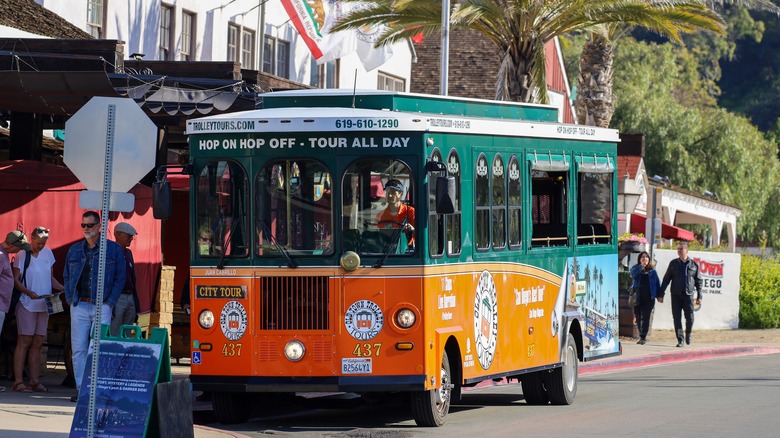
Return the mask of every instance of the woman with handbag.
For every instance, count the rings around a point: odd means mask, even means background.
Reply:
[[[38,226],[31,233],[31,250],[20,252],[15,259],[13,269],[16,288],[21,291],[22,295],[15,309],[17,321],[18,340],[14,354],[14,378],[13,392],[50,392],[47,388],[39,382],[41,371],[41,350],[47,333],[49,314],[45,297],[52,295],[53,289],[60,291],[64,289],[62,284],[54,278],[52,268],[55,262],[54,254],[46,245],[49,235],[49,229]],[[25,360],[27,360],[30,385],[24,384],[23,375]],[[25,264],[27,257],[30,261]]]
[[[636,293],[637,303],[634,307],[634,313],[640,334],[640,339],[637,343],[643,346],[646,342],[646,337],[649,330],[650,318],[656,299],[662,303],[662,298],[657,298],[657,294],[660,288],[660,280],[655,269],[655,263],[651,261],[648,253],[644,251],[639,254],[638,263],[631,267],[630,274],[632,281],[630,293]]]

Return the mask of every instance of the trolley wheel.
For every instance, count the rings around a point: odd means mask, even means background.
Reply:
[[[251,414],[253,405],[250,401],[248,394],[240,393],[214,392],[212,395],[212,401],[213,407],[217,421],[223,424],[234,424],[246,422]]]
[[[550,401],[553,405],[569,405],[573,403],[577,391],[578,375],[578,361],[576,344],[572,335],[568,334],[565,348],[563,356],[563,363],[562,367],[554,369],[545,376],[545,384]]]
[[[442,357],[442,361],[440,373],[440,388],[424,391],[420,391],[412,393],[412,410],[415,422],[418,426],[431,427],[438,427],[443,425],[449,410],[454,385],[451,380],[450,365],[446,351],[444,351]]]
[[[526,374],[521,377],[522,390],[524,398],[527,404],[532,405],[546,405],[549,401],[548,394],[545,388],[543,378],[541,372],[534,372],[532,373]]]

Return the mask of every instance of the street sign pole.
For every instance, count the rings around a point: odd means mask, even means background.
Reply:
[[[113,153],[116,116],[116,105],[110,104],[107,107],[106,148],[104,168],[104,177],[101,212],[101,230],[99,240],[99,265],[96,298],[96,314],[93,326],[93,351],[91,369],[91,381],[89,399],[88,437],[93,438],[95,434],[95,417],[96,413],[95,402],[97,387],[98,363],[100,355],[100,341],[103,304],[107,241],[109,206],[111,191],[111,182],[113,170]]]
[[[110,211],[134,212],[134,196],[128,192],[154,165],[157,128],[132,99],[99,97],[94,97],[67,121],[64,156],[65,163],[84,185],[88,189],[80,193],[79,205],[82,209],[101,210],[101,220],[95,307],[95,319],[92,328],[92,358],[90,366],[90,384],[86,425],[88,438],[94,438],[97,429],[96,404],[100,352],[101,324],[105,294],[111,291],[105,291],[108,224]],[[79,427],[75,414],[71,433]],[[121,168],[114,170],[113,161],[121,162]]]

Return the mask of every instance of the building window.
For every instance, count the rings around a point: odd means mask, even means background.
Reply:
[[[402,78],[394,76],[381,72],[378,72],[378,82],[377,86],[379,91],[380,90],[396,91],[405,92],[405,80]]]
[[[243,68],[250,69],[254,68],[254,58],[255,32],[251,30],[247,29],[242,29],[241,36],[242,34],[241,43],[241,64]]]
[[[194,60],[194,49],[195,22],[195,15],[196,14],[184,11],[182,14],[182,22],[181,39],[182,43],[181,52],[181,61],[190,61]]]
[[[319,88],[325,89],[338,88],[338,73],[339,67],[338,60],[330,61],[319,66],[313,56],[311,59],[311,76],[310,85]]]
[[[87,0],[87,31],[95,38],[105,38],[105,31],[104,27],[105,19],[105,15],[104,0]]]
[[[238,56],[239,52],[239,42],[238,35],[239,37],[240,28],[233,24],[229,24],[228,31],[227,54],[227,60],[229,61],[238,62],[239,60]]]
[[[290,73],[289,65],[290,63],[290,42],[271,37],[266,35],[264,41],[264,47],[262,71],[266,73],[273,74],[277,76],[289,79]]]
[[[275,43],[276,39],[269,36],[265,36],[264,41],[264,47],[262,65],[262,71],[266,73],[273,74],[274,70],[273,65],[273,61],[275,58]]]
[[[290,59],[290,43],[287,41],[277,40],[276,61],[276,75],[280,77],[287,78],[289,79],[290,75],[289,69]]]
[[[159,60],[173,60],[173,53],[171,48],[173,25],[173,7],[165,5],[161,5],[159,36],[160,40],[159,49]]]

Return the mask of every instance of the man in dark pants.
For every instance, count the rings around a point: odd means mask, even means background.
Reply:
[[[677,347],[683,347],[683,340],[690,345],[694,318],[694,303],[700,306],[702,298],[702,280],[698,263],[688,257],[688,242],[680,242],[677,246],[678,258],[671,261],[664,276],[659,295],[663,298],[667,286],[671,283],[671,304],[675,330],[678,340]],[[686,323],[684,339],[683,334],[681,319],[681,311],[684,315]]]

